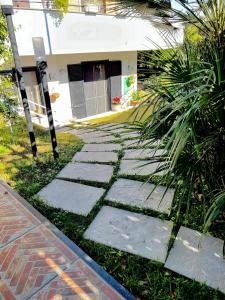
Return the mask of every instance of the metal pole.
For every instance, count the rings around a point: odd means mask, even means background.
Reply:
[[[27,127],[29,134],[31,146],[32,153],[34,158],[37,158],[37,148],[35,138],[32,121],[29,106],[23,75],[18,50],[16,38],[14,30],[12,18],[13,10],[11,6],[5,6],[7,7],[2,6],[2,10],[5,15],[6,18],[8,31],[13,55],[19,87],[20,92],[25,115]]]
[[[57,142],[54,124],[54,122],[51,105],[50,97],[48,88],[47,73],[46,75],[47,66],[47,62],[42,60],[43,61],[37,61],[37,67],[40,79],[42,85],[45,103],[46,108],[47,112],[48,121],[49,125],[49,129],[51,138],[53,153],[54,158],[57,159],[58,159],[59,156]]]

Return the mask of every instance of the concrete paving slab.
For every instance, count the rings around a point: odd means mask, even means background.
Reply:
[[[119,141],[119,139],[112,135],[107,135],[109,136],[97,137],[90,138],[86,138],[83,140],[87,143],[98,143],[96,144],[100,143],[115,142]]]
[[[62,127],[56,128],[56,131],[57,133],[66,132],[72,131],[72,128],[67,126]]]
[[[140,141],[139,139],[135,139],[133,140],[124,140],[123,142],[124,146],[122,146],[126,149],[131,148],[142,148],[146,147],[149,148],[153,148],[159,146],[160,142],[161,141],[154,141],[150,139],[145,141]]]
[[[135,213],[120,209],[104,206],[100,211],[83,236],[86,238],[105,245],[150,259],[164,263],[166,259],[168,245],[172,229],[172,223],[168,221],[162,221],[162,220],[141,214]]]
[[[60,208],[80,215],[87,216],[90,212],[99,199],[101,198],[105,191],[103,188],[99,188],[71,182],[66,181],[57,179],[55,179],[38,193],[38,196],[48,203],[51,207]]]
[[[164,172],[162,171],[157,172],[157,174],[154,172],[156,172],[159,167],[164,166],[162,165],[166,163],[160,162],[156,162],[149,160],[122,160],[121,163],[119,173],[119,175],[136,175],[145,176],[150,175],[154,173],[157,175],[163,175]]]
[[[119,124],[115,123],[105,123],[107,124],[102,124],[101,126],[101,124],[97,126],[97,128],[102,129],[106,130],[105,129],[109,130],[107,129],[115,126]]]
[[[116,162],[118,159],[118,155],[114,152],[77,152],[73,158],[73,161],[88,162],[96,162],[107,163]]]
[[[115,143],[116,144],[111,143],[113,144],[108,143],[110,144],[85,144],[82,149],[81,151],[84,152],[94,152],[111,151],[118,151],[122,149],[122,148],[121,144]]]
[[[83,134],[80,134],[79,137],[81,137],[84,141],[88,141],[90,139],[100,138],[109,136],[110,138],[110,136],[114,137],[115,136],[108,134],[110,133],[105,132],[96,131],[92,132]]]
[[[220,239],[208,236],[199,232],[185,227],[181,227],[179,231],[172,249],[171,249],[165,265],[165,267],[173,271],[202,283],[205,283],[209,286],[213,288],[218,289],[225,294],[225,261],[223,258],[223,251],[224,241]]]
[[[57,176],[57,178],[67,179],[72,180],[80,180],[97,182],[104,183],[108,183],[110,180],[113,174],[113,166],[100,164],[80,163],[68,163],[61,171]]]
[[[145,208],[168,214],[170,211],[175,191],[174,189],[168,189],[164,186],[160,185],[156,186],[150,183],[144,183],[139,181],[124,179],[120,178],[112,186],[104,199],[114,202],[132,206],[139,208]]]
[[[141,134],[139,132],[133,131],[132,132],[120,133],[120,135],[121,139],[126,140],[128,139],[139,138],[141,137]]]
[[[89,134],[93,132],[93,133],[97,131],[94,129],[82,128],[80,129],[73,129],[69,132],[71,133],[79,136],[85,134]]]
[[[159,157],[165,154],[165,150],[161,149],[147,149],[144,148],[140,149],[128,149],[124,151],[124,154],[123,159],[154,159],[155,157]]]

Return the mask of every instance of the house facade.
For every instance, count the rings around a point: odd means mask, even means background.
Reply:
[[[129,106],[130,97],[132,92],[137,90],[137,52],[141,50],[152,50],[162,47],[168,47],[165,37],[165,32],[175,34],[177,42],[182,42],[182,29],[167,26],[159,29],[148,21],[140,17],[128,17],[115,14],[105,0],[69,0],[68,14],[60,15],[52,8],[50,1],[23,1],[14,1],[14,11],[13,20],[16,31],[17,42],[23,68],[26,86],[31,110],[38,116],[40,122],[45,122],[45,114],[44,101],[42,95],[42,89],[38,79],[32,41],[32,37],[43,37],[48,65],[48,80],[49,90],[52,100],[52,107],[56,124],[65,123],[72,119],[80,119],[110,111],[113,98],[120,97],[124,107]]]

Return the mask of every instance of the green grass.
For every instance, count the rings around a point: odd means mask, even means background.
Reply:
[[[58,209],[52,208],[35,196],[37,192],[54,178],[58,171],[62,169],[66,163],[71,160],[76,151],[79,151],[83,144],[81,140],[69,134],[61,133],[57,135],[59,145],[60,159],[57,161],[53,161],[50,141],[48,132],[35,125],[39,152],[39,161],[33,161],[30,152],[29,141],[27,137],[24,121],[19,119],[15,128],[15,133],[16,145],[11,145],[9,132],[3,121],[1,121],[0,128],[0,155],[1,159],[0,166],[0,177],[17,190],[20,194],[79,246],[132,293],[139,299],[154,299],[158,300],[187,299],[201,300],[210,299],[216,300],[225,299],[225,296],[219,292],[167,270],[159,263],[133,255],[83,239],[83,234],[103,205],[109,205],[117,207],[126,208],[130,210],[164,218],[166,216],[157,214],[149,210],[142,210],[115,204],[103,200],[102,198],[87,217],[79,216],[69,212]],[[117,178],[116,171],[119,167],[118,161],[111,183],[104,186],[107,190]],[[123,151],[119,151],[120,158]],[[179,226],[175,226],[176,231]]]

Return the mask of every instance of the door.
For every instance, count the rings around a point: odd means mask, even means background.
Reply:
[[[83,76],[82,65],[80,64],[72,64],[74,65],[69,65],[67,66],[68,70],[69,83],[71,100],[72,113],[73,117],[78,118],[85,118],[87,115],[86,111],[86,107],[84,91],[84,85]]]
[[[24,68],[23,71],[24,80],[25,82],[25,86],[29,103],[30,109],[30,110],[40,114],[44,114],[45,112],[44,104],[42,100],[41,93],[41,88],[38,82],[37,78],[37,74],[35,68]]]
[[[83,68],[84,88],[84,93],[86,106],[86,110],[87,116],[91,116],[109,111],[109,98],[108,91],[109,93],[108,84],[109,84],[108,79],[108,61],[103,61],[101,62],[86,62],[82,64]]]

